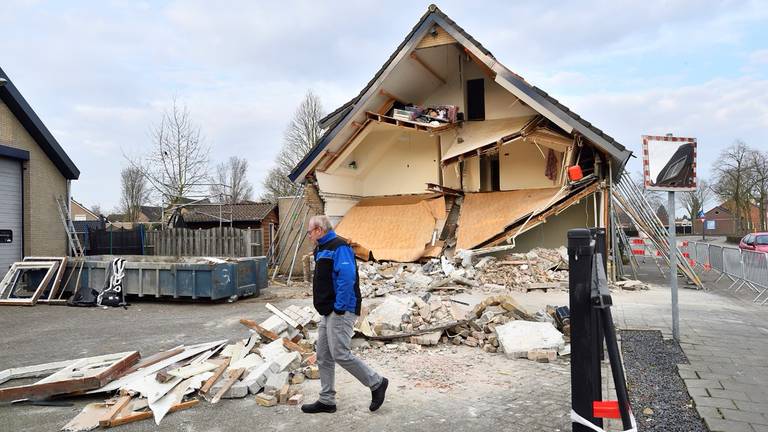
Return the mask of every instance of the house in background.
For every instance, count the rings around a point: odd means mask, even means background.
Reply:
[[[178,211],[176,217],[172,218],[174,228],[205,229],[221,227],[230,227],[255,230],[259,232],[262,246],[262,253],[266,253],[267,248],[277,230],[279,218],[278,208],[276,204],[267,202],[261,202],[255,203],[249,202],[234,204],[197,204],[185,206]]]
[[[704,213],[705,223],[705,235],[724,236],[740,236],[746,234],[746,232],[739,232],[738,228],[737,219],[733,210],[733,204],[729,202],[725,202]],[[760,211],[757,206],[751,205],[749,216],[743,218],[743,226],[746,227],[747,232],[760,231]],[[693,223],[693,233],[699,235],[702,233],[702,221],[698,217]]]
[[[577,227],[608,226],[609,185],[621,174],[632,152],[517,74],[506,68],[483,46],[433,4],[359,95],[320,120],[325,134],[290,174],[291,181],[305,184],[305,199],[322,202],[322,211],[334,220],[337,232],[357,244],[360,258],[399,261],[414,261],[452,251],[514,245],[516,251],[526,251],[536,247],[555,247],[566,244],[566,230]]]
[[[140,206],[140,210],[137,221],[129,221],[126,215],[117,213],[108,215],[106,218],[108,222],[108,227],[115,228],[132,229],[136,224],[148,226],[156,224],[161,224],[163,211],[161,207],[157,206]]]
[[[70,201],[70,218],[74,221],[97,221],[102,219],[103,215],[98,215],[89,209],[84,205],[72,198]]]
[[[2,69],[0,69],[0,274],[5,274],[11,263],[19,261],[25,256],[64,256],[68,254],[66,235],[60,216],[57,198],[61,198],[68,207],[71,182],[79,177],[80,171]]]

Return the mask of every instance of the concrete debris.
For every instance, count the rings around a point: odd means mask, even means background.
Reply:
[[[620,281],[617,281],[611,284],[613,285],[620,288],[620,289],[632,291],[641,290],[648,290],[649,286],[641,281],[635,280],[624,280]]]
[[[361,284],[361,294],[368,299],[398,293],[406,294],[420,292],[426,288],[430,291],[454,291],[478,289],[494,290],[526,291],[530,289],[567,289],[568,271],[568,262],[567,249],[562,247],[558,249],[537,248],[527,253],[514,253],[498,258],[490,256],[474,257],[470,254],[457,255],[453,261],[444,256],[430,260],[422,264],[415,263],[373,262],[361,263],[358,268]]]
[[[463,345],[479,348],[488,353],[505,352],[515,352],[515,357],[527,358],[530,351],[544,349],[553,351],[529,356],[535,361],[554,361],[557,357],[557,349],[563,348],[565,341],[559,330],[570,330],[570,313],[567,307],[548,306],[546,310],[532,314],[519,304],[512,295],[506,294],[487,296],[472,307],[461,301],[443,297],[428,292],[420,296],[401,297],[389,296],[369,315],[363,318],[372,330],[372,334],[364,334],[370,341],[364,345],[361,339],[353,339],[353,346],[357,349],[381,348],[388,352],[401,351],[442,344]],[[522,322],[533,325],[522,332],[532,334],[529,338],[522,337],[513,332],[508,335],[509,323]],[[544,323],[556,333],[555,343],[550,343],[550,334],[537,327]],[[513,339],[519,339],[524,346],[518,347],[513,344]],[[507,347],[502,344],[502,336],[506,338]],[[398,343],[407,340],[410,344]]]
[[[551,323],[541,322],[534,322],[518,320],[495,327],[495,333],[504,352],[510,358],[515,358],[528,357],[529,351],[550,349],[555,350],[562,349],[565,345],[565,341],[562,334]]]

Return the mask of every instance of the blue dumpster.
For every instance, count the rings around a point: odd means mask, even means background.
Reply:
[[[126,294],[141,297],[149,296],[160,298],[216,300],[226,298],[239,298],[253,295],[258,296],[261,289],[267,287],[267,257],[231,258],[140,256],[119,256],[126,260],[123,288]],[[80,281],[81,285],[100,291],[104,288],[106,274],[113,259],[118,257],[116,255],[85,256]],[[74,291],[79,265],[77,259],[69,259],[68,270],[75,273],[69,279],[66,289],[70,293]]]

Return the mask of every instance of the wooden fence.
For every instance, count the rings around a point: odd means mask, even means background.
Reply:
[[[150,255],[177,256],[202,256],[240,257],[261,256],[266,252],[263,246],[261,229],[243,229],[227,227],[206,229],[193,229],[179,228],[149,231],[145,232],[145,254]]]

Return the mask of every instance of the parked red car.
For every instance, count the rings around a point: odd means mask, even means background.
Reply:
[[[739,248],[745,250],[749,250],[768,253],[768,232],[760,232],[748,234],[742,238],[739,244]]]

